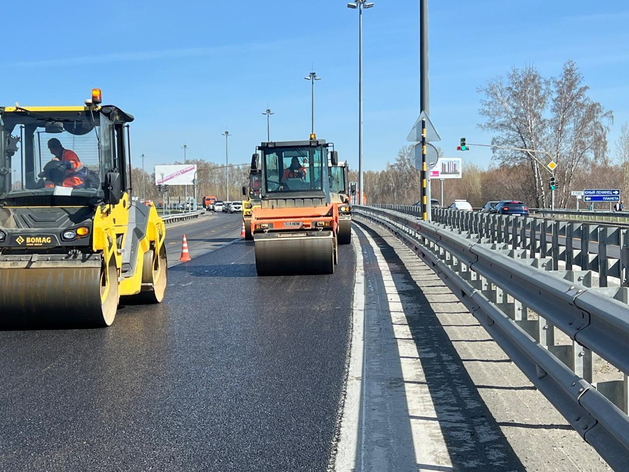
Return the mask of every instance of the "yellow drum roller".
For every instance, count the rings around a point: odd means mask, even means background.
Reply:
[[[101,106],[101,91],[95,88],[84,106],[64,107],[0,107],[0,327],[35,329],[45,327],[105,327],[113,323],[121,296],[133,298],[135,302],[158,303],[163,300],[167,283],[167,264],[165,246],[165,227],[154,206],[132,202],[129,159],[129,125],[133,117],[114,106]]]

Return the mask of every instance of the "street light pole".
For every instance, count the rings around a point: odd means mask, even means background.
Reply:
[[[185,143],[182,147],[182,148],[184,152],[184,164],[187,164],[187,146]],[[184,209],[186,209],[188,203],[187,196],[187,185],[184,186],[185,194]]]
[[[225,149],[226,165],[225,169],[226,189],[226,202],[230,201],[229,200],[229,172],[228,151],[228,137],[232,135],[227,130],[221,134],[225,136]]]
[[[363,107],[362,84],[362,16],[363,8],[372,8],[375,4],[372,2],[367,3],[366,0],[356,0],[347,4],[347,7],[351,9],[358,9],[359,13],[359,168],[358,191],[358,203],[360,206],[363,202],[363,182],[362,159],[363,135]]]
[[[145,156],[144,154],[141,154],[142,166],[143,175],[142,173],[143,191],[143,199],[146,200],[146,183],[145,172],[145,168],[144,164]]]
[[[308,76],[303,79],[311,81],[311,135],[315,134],[314,126],[315,116],[315,107],[314,103],[315,93],[315,88],[314,86],[315,82],[322,79],[316,75],[316,72],[312,71],[314,72],[310,72]]]
[[[270,142],[270,115],[272,115],[274,114],[271,110],[267,108],[265,112],[261,113],[264,115],[266,115],[267,127],[267,142]]]

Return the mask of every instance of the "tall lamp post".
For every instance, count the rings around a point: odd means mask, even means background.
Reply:
[[[314,136],[315,132],[314,128],[315,114],[315,107],[314,103],[315,97],[315,81],[321,80],[321,77],[318,77],[314,71],[309,73],[308,77],[304,77],[305,80],[311,80],[311,135]]]
[[[359,170],[358,189],[359,205],[363,204],[363,180],[362,161],[363,127],[363,109],[362,86],[362,19],[363,9],[373,8],[374,4],[373,2],[367,2],[364,0],[356,0],[347,4],[347,7],[351,9],[357,9],[359,13]]]
[[[274,114],[268,107],[265,112],[264,112],[261,114],[266,115],[267,127],[267,142],[270,142],[270,115],[272,115]]]
[[[185,200],[184,201],[184,209],[188,208],[187,207],[188,202],[187,197],[188,199],[187,190],[187,185],[185,185],[184,188],[185,191],[184,196]],[[184,164],[187,164],[187,146],[185,143],[182,147],[184,154]]]
[[[144,164],[145,156],[144,154],[141,154],[142,166],[143,175],[142,173],[143,191],[143,199],[145,200],[147,199],[146,190],[146,183],[145,172],[145,168]]]
[[[221,134],[225,136],[225,151],[226,165],[225,169],[226,189],[226,202],[230,201],[229,200],[229,176],[228,149],[228,137],[232,135],[227,130]]]

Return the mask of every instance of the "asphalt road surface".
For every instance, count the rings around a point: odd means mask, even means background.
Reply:
[[[240,234],[240,218],[236,215],[203,216],[198,222],[167,229],[170,244],[186,232],[193,261],[170,268],[167,297],[161,306],[121,306],[115,324],[107,329],[84,330],[0,331],[0,471],[135,471],[258,470],[262,471],[327,470],[332,452],[345,374],[355,262],[351,246],[340,247],[340,263],[334,275],[280,277],[256,277],[253,244],[241,240],[227,244]],[[170,260],[178,259],[180,246],[169,244]]]

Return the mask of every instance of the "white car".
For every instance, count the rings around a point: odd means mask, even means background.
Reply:
[[[460,200],[456,199],[449,207],[449,209],[456,210],[472,211],[473,209],[472,205],[468,202],[465,200]]]
[[[216,201],[214,204],[213,210],[216,212],[222,212],[223,210],[224,203],[221,201]]]
[[[228,211],[231,213],[237,212],[241,212],[242,210],[242,202],[240,201],[232,201],[228,206]]]

